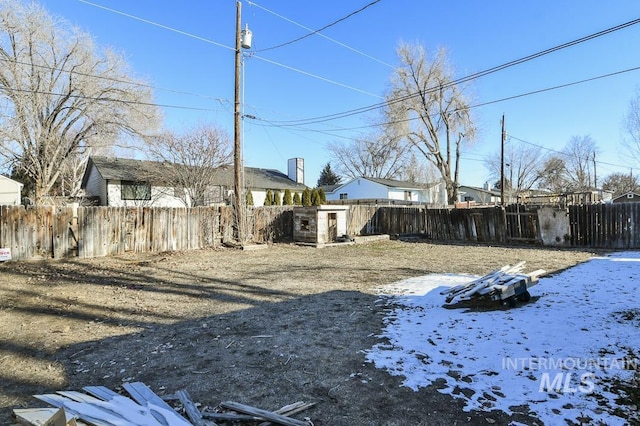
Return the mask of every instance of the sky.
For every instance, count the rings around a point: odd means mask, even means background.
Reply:
[[[396,52],[399,42],[421,43],[430,53],[439,48],[447,49],[456,77],[465,77],[640,18],[640,3],[634,0],[536,1],[449,2],[440,0],[331,0],[298,2],[278,0],[241,1],[242,28],[248,25],[253,37],[252,48],[244,50],[241,83],[243,90],[243,155],[247,166],[287,170],[287,159],[297,157],[305,159],[305,184],[314,187],[323,166],[331,160],[328,143],[344,143],[368,133],[368,126],[378,118],[375,112],[349,114],[338,119],[331,116],[379,104],[390,84],[391,73],[398,64]],[[621,124],[640,81],[640,70],[622,72],[639,67],[640,23],[475,79],[465,92],[472,100],[472,112],[479,130],[477,140],[463,151],[459,183],[478,187],[491,177],[484,164],[487,156],[500,151],[500,120],[504,113],[509,145],[516,139],[544,147],[546,153],[561,149],[572,137],[591,136],[599,146],[597,176],[639,168],[619,146],[625,134]],[[189,0],[181,3],[152,0],[43,0],[39,2],[52,14],[65,19],[92,35],[98,45],[112,47],[124,55],[136,76],[146,79],[155,89],[155,102],[162,106],[165,129],[179,131],[201,123],[212,123],[233,135],[236,0]],[[617,75],[527,96],[521,95],[613,73]],[[291,125],[294,121],[324,118],[315,124]],[[311,33],[333,23],[320,33]]]
[[[637,409],[615,401],[624,393],[610,389],[616,379],[627,385],[640,384],[640,371],[637,296],[640,272],[640,252],[621,252],[603,257],[596,257],[553,276],[543,277],[530,290],[532,301],[503,309],[496,303],[496,311],[445,307],[445,295],[440,294],[453,286],[472,281],[474,276],[435,274],[412,278],[384,286],[379,290],[390,307],[379,343],[367,351],[368,361],[393,375],[402,377],[403,385],[415,390],[436,384],[440,392],[462,400],[466,411],[479,409],[488,412],[498,410],[513,414],[518,406],[528,404],[530,412],[545,424],[600,424],[613,425],[636,424],[640,419]],[[376,383],[364,377],[362,382],[375,388]],[[579,422],[582,416],[591,418],[592,422]],[[458,387],[469,391],[459,392]]]

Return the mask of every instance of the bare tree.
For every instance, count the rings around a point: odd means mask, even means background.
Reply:
[[[369,135],[353,140],[348,144],[333,143],[328,146],[337,171],[342,175],[354,178],[359,176],[389,179],[397,178],[402,174],[407,157],[411,147],[394,134],[390,128],[378,128]]]
[[[624,194],[628,192],[637,192],[640,188],[640,183],[638,182],[638,178],[631,173],[611,173],[604,178],[602,182],[602,190],[613,191],[613,196],[616,197]]]
[[[562,151],[563,157],[565,163],[566,185],[566,190],[571,191],[585,191],[593,189],[597,186],[594,182],[596,172],[594,166],[595,156],[598,151],[597,143],[589,136],[574,136],[566,145]]]
[[[505,147],[504,157],[505,169],[505,190],[511,192],[512,197],[517,197],[522,193],[531,189],[541,180],[544,166],[546,162],[546,156],[541,148],[536,146],[517,142],[511,139]],[[485,163],[486,168],[490,171],[492,178],[500,180],[501,176],[501,167],[502,157],[500,152],[496,152],[489,156]]]
[[[566,174],[566,167],[564,159],[559,156],[550,156],[543,164],[541,175],[541,179],[538,188],[545,189],[555,194],[560,194],[566,192],[567,187]]]
[[[154,137],[147,138],[147,150],[153,159],[166,162],[164,170],[167,175],[162,177],[173,186],[182,189],[174,194],[182,200],[186,207],[190,207],[207,205],[222,194],[212,194],[215,180],[220,167],[230,163],[232,158],[232,142],[230,136],[222,130],[212,124],[203,124],[193,127],[180,134],[168,132]]]
[[[42,197],[50,193],[58,180],[68,159],[90,147],[113,144],[124,135],[133,136],[139,135],[157,124],[157,109],[151,105],[152,97],[149,89],[131,76],[130,70],[122,57],[110,50],[101,51],[96,48],[90,36],[62,21],[51,17],[44,9],[34,3],[27,6],[14,0],[0,0],[0,106],[3,112],[0,116],[0,155],[14,168],[22,170],[23,174],[33,181],[35,203],[40,204]]]
[[[469,105],[459,86],[454,83],[454,74],[448,63],[446,50],[438,50],[432,58],[428,58],[425,49],[419,45],[411,45],[402,43],[398,49],[401,65],[394,73],[392,79],[392,88],[387,98],[387,113],[389,122],[396,123],[402,136],[420,151],[438,170],[446,186],[449,204],[454,204],[458,197],[460,157],[464,143],[474,141],[476,129],[469,111]]]
[[[624,120],[623,125],[626,135],[622,143],[629,156],[637,162],[640,162],[640,87],[637,88],[635,93],[629,104],[627,114]]]

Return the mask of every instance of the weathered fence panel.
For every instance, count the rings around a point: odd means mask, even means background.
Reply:
[[[569,207],[570,235],[570,245],[576,247],[606,248],[613,249],[635,249],[640,248],[640,203],[616,203],[610,204],[575,205]]]
[[[52,257],[54,252],[54,240],[63,246],[62,250],[70,244],[63,238],[70,236],[63,231],[67,228],[57,222],[54,230],[54,211],[53,207],[27,208],[23,206],[0,206],[0,247],[10,248],[12,258],[18,260],[25,259],[48,258]]]

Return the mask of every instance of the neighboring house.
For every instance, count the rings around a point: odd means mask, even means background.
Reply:
[[[636,202],[640,202],[640,194],[633,192],[628,192],[612,199],[613,204],[614,203],[623,203]]]
[[[21,204],[21,192],[24,185],[21,183],[4,176],[0,175],[0,205],[12,205],[12,206]]]
[[[170,176],[171,163],[119,158],[90,157],[82,182],[82,187],[88,197],[98,197],[100,205],[109,206],[185,207],[184,190],[167,181],[163,176]],[[267,190],[280,190],[283,194],[285,189],[301,193],[307,186],[289,179],[287,175],[276,170],[245,167],[244,177],[245,188],[252,191],[255,206],[263,205]],[[212,171],[214,184],[208,192],[205,204],[225,203],[231,201],[234,188],[234,175],[232,166],[223,166]],[[297,171],[298,178],[301,173]]]
[[[496,205],[501,203],[501,191],[493,189],[486,183],[484,187],[463,186],[463,185],[458,187],[458,192],[459,202],[463,203],[465,202],[472,203],[476,205]],[[509,203],[507,192],[505,190],[505,203]]]
[[[345,204],[350,202],[346,200],[363,200],[374,201],[380,203],[398,201],[410,203],[441,205],[446,205],[447,196],[445,187],[443,183],[435,183],[427,184],[387,179],[363,177],[359,177],[350,180],[336,187],[324,187],[327,200],[332,201],[342,200]]]

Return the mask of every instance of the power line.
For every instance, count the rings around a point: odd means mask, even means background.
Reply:
[[[80,76],[98,79],[145,88],[169,92],[176,94],[198,97],[217,101],[221,103],[232,103],[232,101],[225,99],[197,93],[183,91],[155,86],[139,82],[125,80],[117,78],[80,72],[75,70],[67,70],[50,66],[25,62],[13,59],[4,58],[0,58],[0,62],[9,62],[21,65],[32,67],[45,69],[51,71],[57,71]]]
[[[274,46],[267,48],[256,50],[258,53],[286,46],[304,39],[312,35],[316,34],[326,39],[366,57],[393,69],[393,66],[387,63],[367,54],[331,38],[321,33],[322,31],[359,13],[371,6],[379,2],[381,0],[376,0],[361,8],[317,30],[313,30],[307,27],[268,9],[253,2],[249,1],[249,4],[260,8],[265,11],[304,29],[310,31],[310,33],[290,41]]]
[[[614,32],[640,23],[640,18],[615,26],[553,47],[552,47],[497,66],[456,79],[442,86],[444,88],[453,86],[473,80],[532,60],[566,48],[571,47]],[[326,121],[344,118],[354,115],[378,109],[387,105],[407,100],[419,95],[441,89],[441,87],[433,87],[424,90],[415,92],[399,98],[394,99],[389,102],[384,102],[342,112],[316,117],[281,122],[282,124],[289,123],[311,124]]]
[[[520,138],[510,135],[509,134],[509,138],[516,140],[522,143],[546,150],[560,155],[569,157],[570,154],[551,148],[546,147],[542,145],[530,142]],[[610,166],[620,168],[625,168],[629,169],[630,166],[611,163],[606,162],[598,160],[594,161],[597,164]]]
[[[193,34],[185,31],[181,30],[133,15],[110,8],[93,3],[87,0],[76,0],[83,3],[117,14],[145,23],[170,31],[224,48],[235,51],[235,49],[229,46]],[[291,66],[285,65],[254,54],[252,57],[277,66],[326,82],[332,84],[378,98],[382,98],[384,97],[351,86],[298,69]]]
[[[230,50],[235,51],[235,48],[190,33],[167,26],[162,24],[133,15],[97,4],[91,2],[87,0],[76,0],[78,1],[94,7],[95,7],[139,21],[154,26],[192,38],[211,44]]]
[[[607,78],[634,71],[640,70],[640,66],[639,66],[594,77],[537,90],[531,91],[516,95],[506,97],[473,105],[472,105],[464,109],[472,109],[525,97],[560,89],[601,79]],[[340,131],[348,131],[359,130],[367,128],[406,122],[417,120],[420,118],[411,118],[389,122],[377,123],[365,126],[352,127],[348,128],[341,128]],[[282,122],[274,121],[269,121],[275,125],[275,126],[284,128],[287,127],[295,127],[303,125],[323,123],[331,120],[322,120],[314,122],[298,124],[282,124]]]
[[[167,104],[160,104],[149,102],[131,101],[113,98],[96,97],[84,95],[78,95],[66,93],[59,93],[48,91],[43,91],[27,89],[13,88],[11,90],[19,92],[55,96],[66,96],[70,98],[92,100],[102,102],[114,102],[123,104],[136,105],[152,106],[164,108],[178,109],[199,111],[216,112],[214,109],[206,108],[182,106]]]

